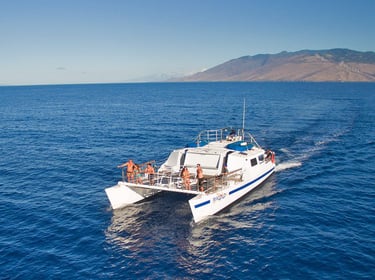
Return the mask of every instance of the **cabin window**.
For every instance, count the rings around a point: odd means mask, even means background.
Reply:
[[[263,155],[259,155],[258,158],[259,162],[263,162],[264,160],[264,155],[262,154]]]
[[[254,158],[252,159],[251,160],[251,166],[253,166],[257,165],[257,160],[258,159]]]

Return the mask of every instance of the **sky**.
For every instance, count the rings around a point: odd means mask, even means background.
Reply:
[[[70,84],[81,83],[143,82],[164,80],[171,77],[187,75],[202,71],[241,56],[261,54],[271,54],[287,51],[291,52],[306,49],[314,50],[338,48],[345,48],[361,51],[375,51],[375,0],[0,0],[0,85]]]

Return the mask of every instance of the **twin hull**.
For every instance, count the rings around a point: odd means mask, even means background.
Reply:
[[[260,176],[246,182],[241,182],[241,184],[234,184],[228,188],[218,192],[204,195],[199,195],[189,200],[189,203],[195,222],[198,222],[204,219],[208,216],[212,215],[227,207],[258,186],[270,176],[274,171],[274,166],[271,169]]]
[[[198,222],[216,213],[230,205],[243,196],[258,186],[270,176],[274,171],[275,165],[270,163],[266,165],[269,169],[264,168],[263,172],[260,176],[249,178],[245,181],[237,182],[229,180],[226,188],[210,193],[200,193],[197,191],[192,191],[188,192],[183,190],[173,189],[174,192],[197,194],[197,195],[188,201],[193,215],[194,221]],[[154,195],[162,190],[171,191],[163,187],[157,187],[155,186],[151,188],[147,185],[138,185],[121,181],[116,185],[105,190],[113,209],[118,209],[130,204],[136,203]]]
[[[223,129],[202,131],[192,145],[172,151],[167,160],[161,165],[151,182],[145,178],[140,184],[125,182],[125,178],[116,185],[105,190],[114,210],[142,200],[161,191],[169,191],[195,195],[189,202],[195,223],[218,212],[228,206],[259,185],[273,173],[275,168],[275,154],[271,151],[266,151],[258,145],[254,138],[242,129],[237,130],[225,128]],[[188,184],[181,177],[183,168],[188,170],[188,174],[195,174],[198,165],[202,169],[206,186],[198,185],[196,181]],[[193,179],[189,175],[189,180]]]

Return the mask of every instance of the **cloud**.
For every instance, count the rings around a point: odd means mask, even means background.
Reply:
[[[56,70],[63,71],[67,70],[65,69],[67,68],[63,67],[59,66],[61,67],[56,67]]]

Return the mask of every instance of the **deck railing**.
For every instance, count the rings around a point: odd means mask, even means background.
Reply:
[[[198,146],[203,143],[206,143],[214,141],[221,141],[225,140],[236,141],[245,141],[254,145],[258,147],[260,147],[253,136],[248,132],[244,131],[242,128],[238,129],[235,129],[230,127],[228,128],[224,128],[213,130],[205,130],[200,132],[197,137],[195,141],[196,142]]]
[[[165,188],[166,191],[180,190],[184,190],[189,191],[189,189],[185,186],[183,178],[181,177],[179,173],[157,172],[151,177],[147,174],[143,172],[141,174],[141,180],[137,182],[135,177],[131,180],[129,182],[125,176],[124,170],[122,180],[129,183],[138,184],[152,188],[152,186],[160,187]],[[190,176],[190,190],[208,193],[227,188],[231,182],[237,182],[242,181],[242,169],[238,169],[228,173],[223,173],[218,176],[205,176],[202,184],[203,190],[199,190],[198,181],[194,176]]]

